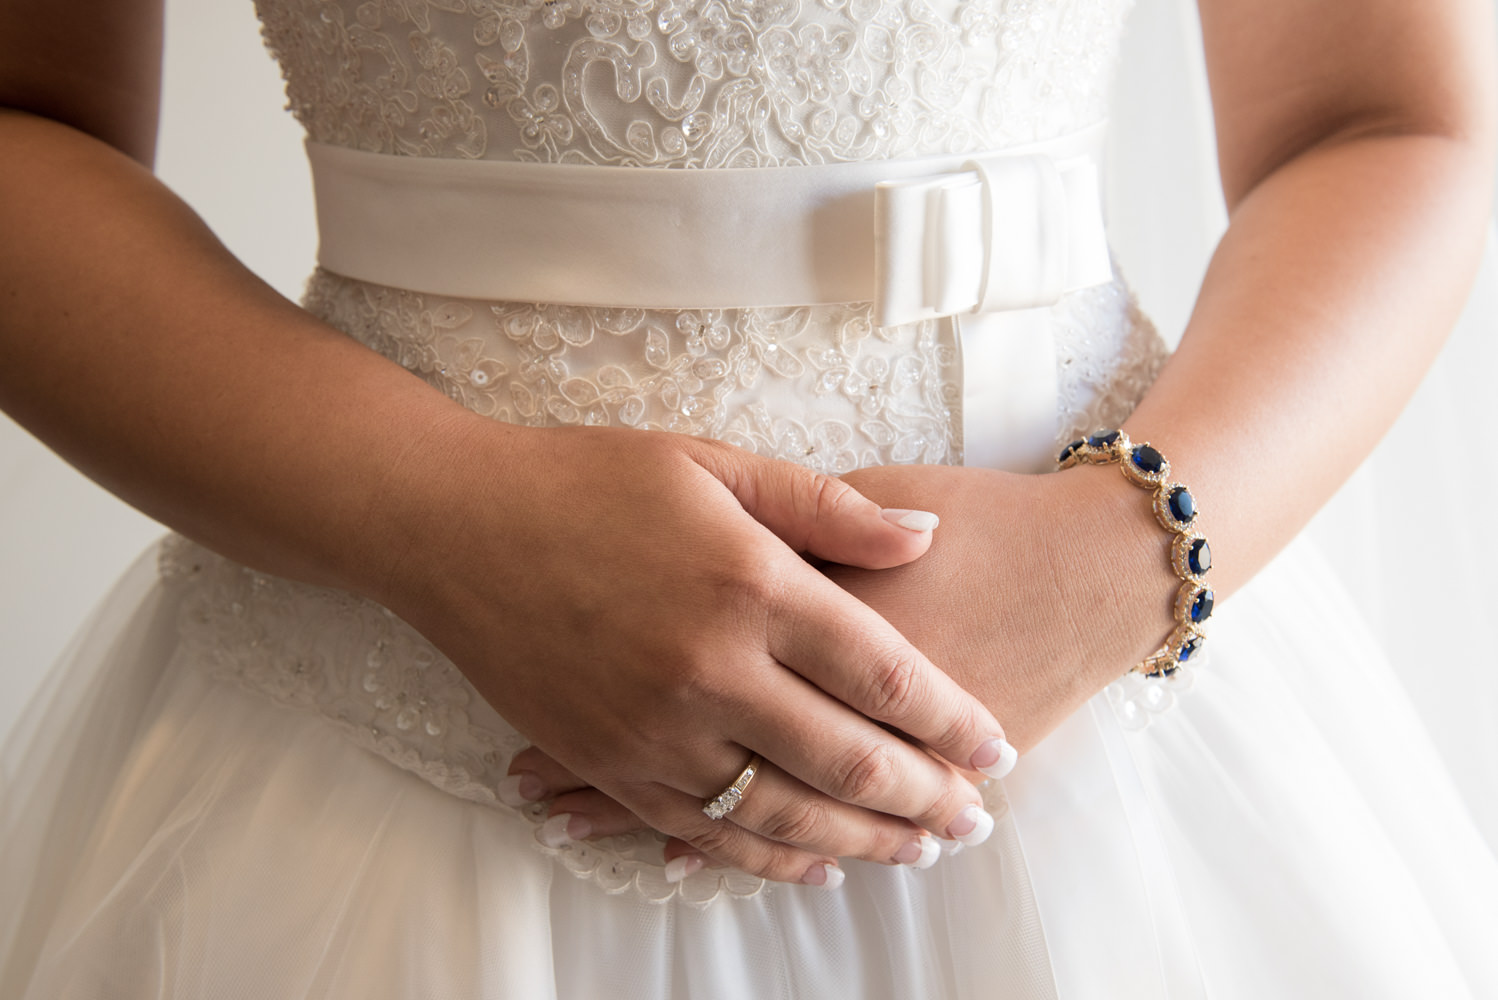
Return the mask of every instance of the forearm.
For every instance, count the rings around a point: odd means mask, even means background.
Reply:
[[[146,512],[227,554],[272,572],[316,582],[367,589],[400,537],[406,481],[456,434],[437,433],[470,416],[440,393],[284,300],[236,262],[191,211],[136,163],[99,141],[51,121],[9,111],[0,116],[0,272],[0,406],[86,473]]]
[[[1132,437],[1158,443],[1201,502],[1215,555],[1214,584],[1222,595],[1236,589],[1290,540],[1369,452],[1406,403],[1461,308],[1481,249],[1491,168],[1486,142],[1407,134],[1373,135],[1315,147],[1271,173],[1240,201],[1209,270],[1186,334],[1156,384],[1125,426]]]

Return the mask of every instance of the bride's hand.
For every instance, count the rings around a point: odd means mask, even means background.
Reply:
[[[954,679],[990,707],[1004,724],[1010,741],[1021,753],[1031,748],[1098,691],[1156,650],[1173,626],[1172,603],[1179,583],[1170,568],[1168,536],[1154,520],[1147,493],[1129,484],[1114,466],[1081,466],[1053,475],[1019,475],[979,468],[897,466],[859,470],[845,480],[876,503],[896,497],[942,515],[942,531],[923,560],[879,574],[842,566],[827,567],[828,576],[881,614]]]
[[[843,483],[719,444],[668,434],[599,429],[523,430],[475,420],[451,440],[450,480],[430,484],[412,510],[442,511],[440,533],[427,524],[420,543],[390,559],[380,598],[445,650],[501,714],[560,764],[640,817],[716,859],[776,880],[821,882],[837,856],[889,862],[922,853],[921,829],[971,837],[981,826],[978,792],[959,769],[992,763],[1002,731],[993,716],[924,658],[886,622],[823,576],[797,553],[878,569],[918,560],[932,534],[900,527]],[[712,821],[701,812],[702,801],[732,783],[754,752],[769,761],[730,820]],[[946,760],[920,750],[875,722],[915,737]],[[564,830],[573,839],[588,835],[580,818]]]
[[[1108,682],[1153,651],[1170,628],[1170,598],[1178,584],[1167,565],[1165,537],[1150,513],[1146,495],[1128,484],[1112,467],[1082,467],[1049,476],[1024,476],[973,468],[892,466],[862,470],[845,478],[871,501],[906,504],[941,514],[942,526],[925,557],[878,573],[846,566],[827,566],[827,575],[878,612],[959,683],[986,703],[1005,725],[1011,743],[1027,750]],[[599,833],[620,833],[642,825],[633,814],[586,785],[535,747],[516,757],[514,790],[530,798],[554,795],[552,814],[584,815]],[[675,841],[667,847],[667,857],[691,859],[697,851]],[[726,859],[706,852],[711,861],[728,863]]]

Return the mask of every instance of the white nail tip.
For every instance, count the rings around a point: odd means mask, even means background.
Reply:
[[[989,778],[1002,779],[1012,772],[1018,760],[1018,751],[1006,740],[999,740],[1000,748],[1000,755],[997,761],[989,766],[977,769]]]
[[[939,524],[939,517],[935,513],[917,510],[897,509],[887,509],[881,512],[885,519],[898,526],[916,532],[921,533],[933,531]]]
[[[572,843],[572,838],[568,835],[567,826],[572,815],[563,813],[548,818],[538,830],[536,835],[539,841],[547,847],[560,848]]]
[[[496,786],[496,795],[502,803],[513,808],[522,808],[531,804],[531,801],[527,799],[520,793],[519,788],[521,779],[520,775],[512,775],[498,782]]]
[[[919,841],[921,848],[921,855],[919,859],[912,863],[911,867],[918,870],[924,870],[933,866],[940,858],[942,851],[941,846],[935,837],[928,836],[922,836]]]
[[[673,859],[665,864],[664,869],[666,883],[678,883],[703,867],[703,858],[693,855],[684,855]]]
[[[826,873],[826,877],[825,881],[819,888],[826,890],[835,890],[839,888],[844,884],[845,878],[845,872],[840,868],[831,864],[823,866]]]
[[[977,806],[969,806],[963,812],[974,820],[975,824],[973,828],[965,834],[957,837],[958,842],[969,847],[978,845],[986,841],[993,831],[995,823],[991,815]]]

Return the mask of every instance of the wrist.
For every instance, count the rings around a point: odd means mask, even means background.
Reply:
[[[1092,690],[1102,689],[1156,652],[1175,627],[1174,607],[1180,581],[1172,570],[1170,536],[1157,522],[1148,496],[1127,481],[1115,467],[1082,464],[1054,474],[1064,484],[1073,504],[1064,521],[1072,525],[1068,532],[1073,598],[1078,630],[1092,641],[1094,652],[1085,665]]]
[[[526,431],[479,416],[442,397],[419,401],[397,422],[406,429],[390,441],[390,449],[377,457],[378,471],[373,474],[364,509],[339,535],[339,586],[369,597],[416,625],[431,609],[449,603],[453,561],[462,558],[465,543],[472,550],[475,542],[464,531],[475,524],[509,523],[489,515],[479,522],[478,514],[499,499],[499,484],[513,483],[514,439]],[[483,547],[489,549],[505,544],[486,529]]]
[[[1115,466],[1128,483],[1146,493],[1147,508],[1159,529],[1166,548],[1165,561],[1174,576],[1170,603],[1172,623],[1168,633],[1152,652],[1132,666],[1133,672],[1156,677],[1172,675],[1195,655],[1205,641],[1204,626],[1213,609],[1215,595],[1205,576],[1211,568],[1211,548],[1200,530],[1201,522],[1191,490],[1173,476],[1169,461],[1148,442],[1132,442],[1126,433],[1115,429],[1072,442],[1060,453],[1060,468]]]

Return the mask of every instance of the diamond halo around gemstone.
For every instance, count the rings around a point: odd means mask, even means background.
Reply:
[[[1058,466],[1062,471],[1083,463],[1097,465],[1116,463],[1129,482],[1152,492],[1151,504],[1156,520],[1170,534],[1169,561],[1176,576],[1182,581],[1173,601],[1174,627],[1157,651],[1135,666],[1132,671],[1151,677],[1171,677],[1200,650],[1206,638],[1202,626],[1212,615],[1216,596],[1203,577],[1211,567],[1211,550],[1206,538],[1195,529],[1200,512],[1192,492],[1184,485],[1171,479],[1171,466],[1163,454],[1147,442],[1136,444],[1120,429],[1109,429],[1068,443],[1059,455]]]

